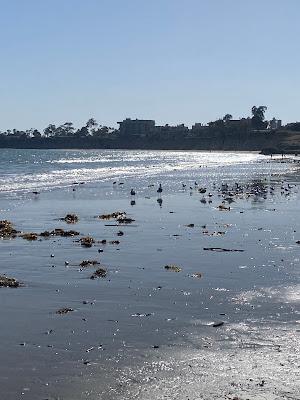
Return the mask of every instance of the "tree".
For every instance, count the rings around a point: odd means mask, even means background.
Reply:
[[[223,121],[226,123],[232,119],[232,115],[231,114],[227,114],[223,117]]]
[[[60,125],[60,126],[56,128],[55,132],[55,136],[57,137],[61,136],[60,137],[72,136],[74,132],[73,122],[66,122],[65,123]]]
[[[37,138],[41,137],[41,133],[36,129],[34,129],[32,133],[32,136],[35,138]]]
[[[222,119],[217,119],[217,120],[209,122],[208,125],[211,130],[215,131],[219,131],[223,130],[224,126],[224,120]]]
[[[62,130],[62,132],[64,136],[72,136],[74,132],[74,127],[72,122],[66,122],[60,127]]]
[[[93,135],[95,132],[98,126],[98,125],[97,121],[93,118],[91,118],[87,121],[86,125],[86,129],[87,128],[90,135]]]
[[[33,128],[29,128],[31,129],[25,130],[26,137],[32,137],[34,129]]]
[[[264,122],[265,118],[265,112],[267,109],[267,107],[265,106],[258,106],[260,107],[253,106],[251,110],[252,114],[252,124],[255,129],[263,129],[266,127],[266,123]]]
[[[75,132],[75,136],[78,137],[85,137],[89,136],[89,131],[87,127],[85,126],[82,127]]]
[[[49,124],[44,130],[44,135],[47,137],[55,136],[56,132],[56,126],[53,124]]]
[[[86,126],[88,128],[93,128],[97,126],[98,126],[98,124],[94,118],[91,118],[87,121]]]

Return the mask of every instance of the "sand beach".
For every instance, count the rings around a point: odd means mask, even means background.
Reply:
[[[4,150],[0,165],[0,277],[1,326],[0,333],[0,398],[5,400],[160,399],[300,399],[299,369],[300,299],[299,263],[300,256],[299,181],[299,157],[267,157],[252,153],[225,153],[148,151],[124,151]],[[13,286],[3,278],[15,279]],[[163,192],[157,193],[160,183]]]

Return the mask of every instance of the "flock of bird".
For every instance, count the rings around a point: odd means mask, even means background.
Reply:
[[[275,185],[268,185],[263,182],[253,182],[249,184],[243,185],[235,183],[229,187],[228,183],[222,183],[218,188],[215,182],[212,187],[214,191],[216,191],[223,196],[225,201],[229,203],[234,202],[233,197],[238,196],[245,195],[246,197],[257,196],[262,197],[266,199],[268,193],[272,195],[275,194]],[[188,186],[184,183],[181,184],[183,190],[189,187],[190,191],[195,190],[204,196],[201,202],[206,203],[204,195],[208,197],[208,202],[211,203],[211,199],[210,198],[214,196],[211,192],[207,192],[207,188],[199,186],[199,184],[195,181],[193,186]],[[282,181],[280,187],[281,191],[281,195],[289,196],[294,185],[288,184],[285,185]],[[161,195],[163,191],[162,184],[160,183],[156,191],[158,194],[158,202],[161,206],[162,202]],[[135,189],[131,188],[130,192],[130,196],[133,198],[137,193]],[[41,193],[37,191],[32,192],[36,197]],[[136,202],[132,199],[131,203],[133,206]],[[124,182],[119,182],[118,185],[124,185]],[[118,183],[114,180],[113,185],[115,185]],[[155,187],[152,183],[149,187]],[[73,187],[73,192],[75,189]]]

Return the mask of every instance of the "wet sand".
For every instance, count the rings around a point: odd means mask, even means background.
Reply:
[[[172,190],[157,194],[158,181],[153,181],[154,186],[140,192],[135,182],[136,196],[129,196],[133,183],[128,179],[121,186],[112,182],[90,183],[42,192],[38,195],[27,194],[20,198],[1,198],[1,219],[10,220],[18,231],[39,233],[59,228],[81,232],[78,237],[41,237],[31,242],[20,237],[1,240],[1,259],[0,274],[15,278],[24,284],[18,288],[0,288],[0,298],[2,307],[0,341],[0,386],[3,399],[193,399],[248,399],[300,399],[299,370],[299,288],[300,221],[299,215],[298,171],[285,176],[266,176],[257,181],[241,178],[238,188],[232,180],[224,188],[221,176],[214,185],[209,181],[204,194],[189,180],[184,188],[179,181],[175,181]],[[134,219],[131,224],[118,223],[115,219],[103,220],[94,216],[124,210],[127,217]],[[80,218],[76,224],[69,224],[58,219],[73,212]],[[89,235],[97,241],[88,249],[76,240]],[[89,279],[100,266],[107,271],[107,276]],[[79,267],[83,260],[97,260],[101,265]],[[74,310],[63,314],[56,313],[63,308]],[[179,267],[166,269],[166,265]]]

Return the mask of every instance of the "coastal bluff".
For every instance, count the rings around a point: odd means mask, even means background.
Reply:
[[[127,149],[172,150],[210,150],[253,151],[260,151],[265,154],[286,153],[300,153],[300,131],[275,130],[273,131],[265,130],[263,131],[237,132],[213,132],[205,131],[200,135],[178,135],[166,136],[162,135],[156,136],[121,135],[114,133],[108,137],[82,136],[74,136],[30,137],[26,136],[22,137],[17,137],[14,135],[0,135],[0,148],[49,149]]]

